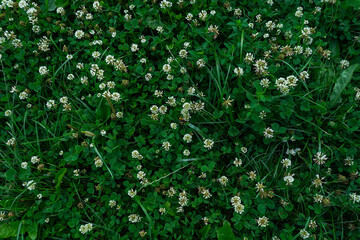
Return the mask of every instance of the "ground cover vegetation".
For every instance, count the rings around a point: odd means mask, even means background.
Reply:
[[[132,1],[2,0],[0,4],[0,155],[1,159],[0,238],[21,239],[285,239],[360,239],[359,151],[360,49],[360,2],[356,0],[253,0],[235,1],[213,0],[136,0]]]

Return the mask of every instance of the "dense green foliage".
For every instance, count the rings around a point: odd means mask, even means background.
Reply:
[[[2,0],[0,6],[0,121],[1,192],[0,205],[0,238],[23,239],[254,239],[358,239],[360,232],[359,153],[360,101],[360,2],[355,0],[266,0],[225,1],[221,0],[103,1],[40,0],[36,2]]]

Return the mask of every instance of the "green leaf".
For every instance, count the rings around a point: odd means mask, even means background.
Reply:
[[[177,214],[174,210],[175,209],[171,208],[171,206],[170,202],[167,201],[165,204],[165,208],[166,208],[168,214],[174,217],[178,215]]]
[[[223,224],[223,227],[219,228],[217,228],[217,236],[218,240],[235,240],[235,237],[232,229],[230,224],[226,219]]]
[[[56,184],[55,188],[58,190],[58,189],[65,174],[67,170],[67,168],[63,168],[57,172],[55,176],[55,180]]]
[[[37,239],[38,228],[36,224],[31,224],[29,225],[28,225],[26,229],[27,229],[30,239],[34,240]]]
[[[211,227],[211,225],[207,225],[201,229],[200,232],[200,233],[203,238],[206,237],[206,236],[208,233]]]
[[[20,224],[20,221],[16,221],[16,222],[7,223],[3,224],[0,225],[0,237],[1,239],[10,237],[14,237],[17,236],[18,229]]]
[[[48,0],[48,11],[54,11],[56,8],[55,0]]]
[[[14,54],[14,56],[18,61],[22,61],[25,55],[25,51],[26,50],[22,49],[16,54]]]
[[[359,64],[355,64],[353,65],[352,65],[341,73],[340,77],[337,79],[334,87],[332,92],[330,96],[329,108],[333,107],[338,101],[342,92],[345,88],[352,78],[354,72],[359,66]]]
[[[239,130],[235,127],[233,126],[231,126],[228,132],[229,136],[234,137],[239,134]]]
[[[329,47],[330,52],[331,50],[331,56],[333,57],[340,56],[340,48],[339,41],[335,39],[334,39],[330,42]]]
[[[321,214],[321,205],[319,203],[315,203],[314,206],[314,210],[315,214]]]
[[[282,208],[280,207],[278,211],[279,216],[283,219],[286,219],[288,217],[288,213]]]
[[[134,199],[139,205],[143,211],[146,217],[149,222],[149,234],[151,239],[151,231],[154,226],[153,220],[152,219],[145,208],[144,207],[141,203],[139,198],[137,195]]]
[[[347,0],[343,2],[340,4],[344,7],[353,7],[355,9],[359,10],[360,8],[360,1],[358,0]]]
[[[64,155],[64,160],[68,162],[71,162],[77,160],[77,159],[79,156],[79,154],[69,153],[71,152],[66,152]]]
[[[310,111],[310,106],[309,101],[303,101],[300,106],[300,109],[303,111]]]
[[[77,225],[79,224],[80,220],[78,218],[72,217],[68,222],[67,220],[67,224],[72,228],[73,228]]]
[[[258,211],[262,214],[265,214],[266,212],[266,205],[262,204],[259,204],[257,207]]]
[[[124,24],[124,28],[127,30],[131,30],[135,28],[138,28],[139,27],[138,23],[138,19],[132,19],[132,20],[127,22]]]
[[[15,169],[11,168],[12,169],[8,169],[5,174],[7,180],[10,181],[14,180],[15,179],[16,171]]]
[[[111,110],[110,107],[107,102],[106,99],[102,98],[100,102],[96,111],[96,116],[98,120],[104,121],[108,120],[111,114]]]
[[[65,7],[69,4],[69,0],[55,0],[55,3],[56,7]],[[49,5],[50,7],[50,3],[49,1]]]

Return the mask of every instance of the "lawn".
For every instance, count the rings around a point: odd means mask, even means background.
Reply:
[[[111,240],[142,239],[212,239],[225,240],[360,239],[360,107],[360,0],[245,0],[241,1],[207,0],[99,0],[0,0],[0,239],[104,239]]]

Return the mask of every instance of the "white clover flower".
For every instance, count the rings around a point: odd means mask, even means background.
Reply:
[[[244,73],[244,72],[242,68],[238,67],[239,68],[235,68],[234,71],[234,72],[238,77],[243,75]]]
[[[188,53],[185,49],[181,49],[183,50],[180,50],[179,55],[181,58],[186,58]]]
[[[83,234],[84,234],[92,230],[93,228],[93,224],[91,223],[87,223],[89,224],[82,225],[80,226],[79,231]]]
[[[350,196],[350,200],[355,204],[356,203],[360,203],[360,195],[358,195],[355,193],[351,193]]]
[[[76,77],[72,74],[68,74],[67,78],[68,80],[72,80]]]
[[[103,165],[103,161],[99,158],[97,158],[94,163],[97,168],[100,167],[104,166]]]
[[[190,22],[193,18],[193,14],[189,13],[188,13],[186,17],[186,20]]]
[[[24,91],[19,94],[19,99],[22,100],[23,100],[28,98],[28,93]]]
[[[205,61],[203,59],[199,59],[197,62],[198,69],[199,68],[203,68],[205,65]]]
[[[167,111],[167,107],[164,105],[163,105],[159,107],[159,111],[161,114],[165,114]]]
[[[145,76],[145,80],[148,81],[150,81],[152,78],[152,74],[151,73],[147,73]]]
[[[245,209],[244,205],[240,204],[239,204],[235,206],[234,205],[234,209],[236,213],[242,214],[244,211],[244,207]]]
[[[302,7],[298,7],[296,13],[295,11],[295,16],[299,18],[301,18],[303,15],[302,9],[303,11]]]
[[[156,29],[157,32],[162,33],[163,33],[164,29],[162,26],[158,26]]]
[[[21,168],[26,169],[27,169],[28,163],[26,162],[22,162],[21,164]]]
[[[205,21],[207,17],[207,12],[204,10],[202,10],[199,14],[199,18],[203,21]]]
[[[349,67],[349,61],[347,60],[341,60],[340,63],[340,68],[344,69]]]
[[[61,101],[59,102],[65,104],[68,103],[68,97],[64,96],[65,97],[61,97],[59,101]]]
[[[170,151],[169,150],[171,146],[170,142],[166,141],[164,142],[163,142],[162,146],[166,151]]]
[[[116,206],[116,201],[114,200],[110,200],[109,202],[109,206],[112,208]]]
[[[300,230],[300,236],[304,239],[306,239],[310,237],[310,235],[305,229],[301,229],[303,230]]]
[[[65,12],[64,8],[62,7],[58,7],[56,11],[58,14],[62,14],[62,16]]]
[[[240,167],[242,164],[242,160],[237,158],[236,157],[233,163],[236,167]]]
[[[132,214],[128,216],[129,221],[132,223],[136,223],[141,221],[141,217],[137,214]]]
[[[169,73],[171,70],[171,66],[168,64],[164,64],[162,69],[164,69],[162,70],[166,73]]]
[[[159,109],[156,105],[152,105],[150,109],[150,110],[153,114],[157,114],[159,110]]]
[[[39,69],[39,73],[42,75],[47,75],[49,71],[48,70],[46,66],[41,66]]]
[[[4,114],[4,115],[8,117],[12,115],[12,111],[10,110],[6,110]]]
[[[269,222],[267,217],[263,216],[263,217],[256,219],[256,220],[258,224],[259,225],[257,226],[264,227],[268,226]]]
[[[269,127],[265,129],[264,132],[264,137],[267,138],[272,138],[273,136],[274,131]]]
[[[132,189],[128,191],[128,195],[132,198],[136,196],[137,195],[137,191]]]
[[[95,51],[92,53],[92,57],[95,59],[99,59],[101,55],[101,53],[97,51]]]
[[[138,51],[139,49],[137,44],[132,44],[131,47],[131,51],[134,52]]]
[[[140,160],[144,157],[138,152],[140,151],[135,150],[133,151],[132,152],[132,158],[135,158]]]
[[[289,173],[283,178],[286,183],[286,185],[292,185],[293,181],[294,183],[294,177],[293,179],[294,174],[291,174]]]
[[[205,139],[204,142],[204,147],[208,149],[212,149],[213,145],[214,145],[214,141],[211,139]]]
[[[77,30],[74,35],[76,35],[74,36],[78,39],[82,39],[85,35],[83,31],[81,30]]]
[[[75,177],[79,176],[80,170],[81,169],[76,169],[73,171],[74,175],[75,176],[77,176]]]
[[[7,140],[6,145],[9,146],[15,146],[16,142],[16,139],[15,138],[11,138]]]
[[[28,182],[24,182],[23,185],[24,186],[29,190],[31,190],[29,191],[35,190],[36,186],[36,182],[33,181],[35,180],[31,180]]]
[[[81,225],[79,229],[79,231],[83,234],[85,234],[87,231],[87,229],[85,225]]]
[[[123,118],[123,112],[117,112],[116,115],[117,118]]]
[[[189,134],[185,134],[183,138],[184,141],[188,143],[190,143],[192,140],[192,136]]]
[[[143,171],[139,171],[137,174],[137,178],[140,180],[144,180],[146,175],[147,174]]]
[[[291,160],[287,158],[284,158],[284,160],[283,158],[281,162],[285,168],[289,168],[291,165]]]
[[[37,156],[32,156],[31,159],[31,163],[34,164],[39,163],[40,162],[40,158]]]
[[[317,152],[314,157],[313,159],[316,164],[321,165],[325,163],[328,158],[327,157],[324,153],[320,152]]]
[[[100,11],[101,10],[101,6],[99,1],[94,1],[93,6],[93,7],[96,11]]]
[[[221,185],[226,186],[227,182],[228,182],[228,178],[225,176],[223,176],[219,178],[218,181],[219,181]]]
[[[190,151],[187,149],[186,148],[183,152],[184,157],[185,156],[189,156],[190,155]]]
[[[18,4],[19,8],[21,8],[22,9],[27,7],[28,5],[27,1],[23,0],[21,0]]]

